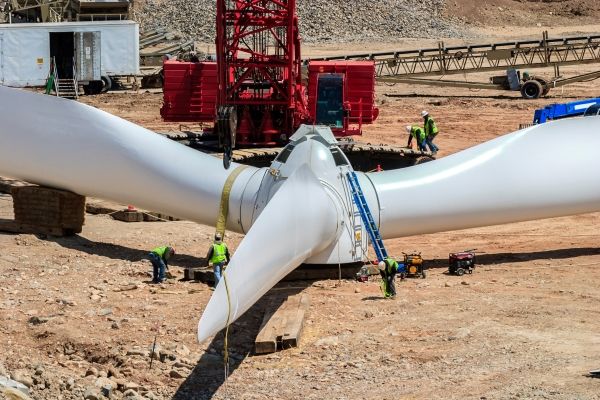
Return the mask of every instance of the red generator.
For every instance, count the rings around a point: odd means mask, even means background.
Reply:
[[[461,276],[467,273],[472,274],[475,267],[475,249],[471,249],[455,253],[449,253],[449,273]]]

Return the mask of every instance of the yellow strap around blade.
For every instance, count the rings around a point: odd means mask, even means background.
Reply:
[[[231,190],[236,179],[239,175],[247,166],[243,165],[240,165],[228,176],[222,190],[222,193],[216,225],[216,233],[219,233],[223,239],[224,237],[228,213],[229,199]],[[225,334],[224,339],[224,347],[223,356],[225,380],[226,383],[229,373],[228,337],[229,326],[231,315],[231,301],[229,287],[227,281],[227,273],[224,269],[222,276],[224,283],[227,296],[227,302],[228,308]]]
[[[218,215],[216,225],[216,233],[218,233],[224,238],[228,213],[229,199],[231,190],[233,186],[235,180],[239,175],[247,166],[243,165],[240,165],[228,176],[224,185],[222,192]]]

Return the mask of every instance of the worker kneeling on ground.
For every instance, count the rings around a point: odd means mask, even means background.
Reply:
[[[393,259],[388,257],[384,260],[379,262],[378,267],[383,280],[383,290],[385,298],[394,298],[396,295],[396,291],[394,281],[395,276],[399,268],[399,264]]]
[[[408,147],[412,148],[412,143],[413,137],[417,143],[418,149],[421,151],[426,151],[426,136],[424,130],[420,127],[416,125],[407,125],[406,128],[408,134],[409,134],[407,146]]]
[[[214,237],[214,242],[209,249],[207,256],[208,264],[213,266],[214,275],[215,281],[214,285],[215,289],[221,278],[224,267],[229,263],[230,259],[230,255],[227,246],[223,241],[220,233],[216,233]]]
[[[424,120],[424,125],[425,141],[424,148],[426,143],[427,147],[428,146],[430,151],[435,154],[440,150],[433,142],[439,131],[435,122],[428,112],[424,110],[421,114]]]
[[[153,283],[161,283],[165,281],[165,270],[168,269],[168,260],[175,254],[175,250],[169,246],[163,246],[153,249],[149,254],[149,258],[153,266]]]

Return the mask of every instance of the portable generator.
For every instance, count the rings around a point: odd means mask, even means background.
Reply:
[[[423,279],[427,276],[426,275],[423,259],[420,253],[413,253],[409,254],[403,252],[404,258],[404,270],[400,274],[401,279],[408,277],[419,277]]]
[[[472,274],[475,267],[475,249],[458,252],[449,254],[449,273],[461,276],[467,273]]]

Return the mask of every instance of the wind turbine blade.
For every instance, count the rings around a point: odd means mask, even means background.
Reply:
[[[202,342],[225,327],[228,321],[233,322],[252,306],[259,298],[291,271],[312,255],[317,254],[336,239],[338,215],[336,207],[318,180],[305,163],[295,171],[281,186],[268,203],[238,247],[226,271],[227,289],[223,278],[219,283],[203,313],[198,325],[198,340]]]
[[[215,222],[223,185],[236,166],[227,170],[223,169],[221,160],[189,148],[127,121],[92,107],[73,101],[0,86],[0,174],[39,184],[72,191],[83,195],[99,197],[166,213],[183,218],[211,225]],[[236,187],[242,189],[257,169],[249,166],[236,180]],[[238,209],[242,190],[233,189],[231,197],[232,209]],[[229,229],[242,230],[233,224],[238,218],[232,217]]]
[[[367,174],[380,204],[371,206],[373,210],[380,209],[380,229],[384,238],[391,238],[474,227],[600,211],[600,117],[583,117],[555,121],[539,125],[507,135],[435,161],[400,170]]]

